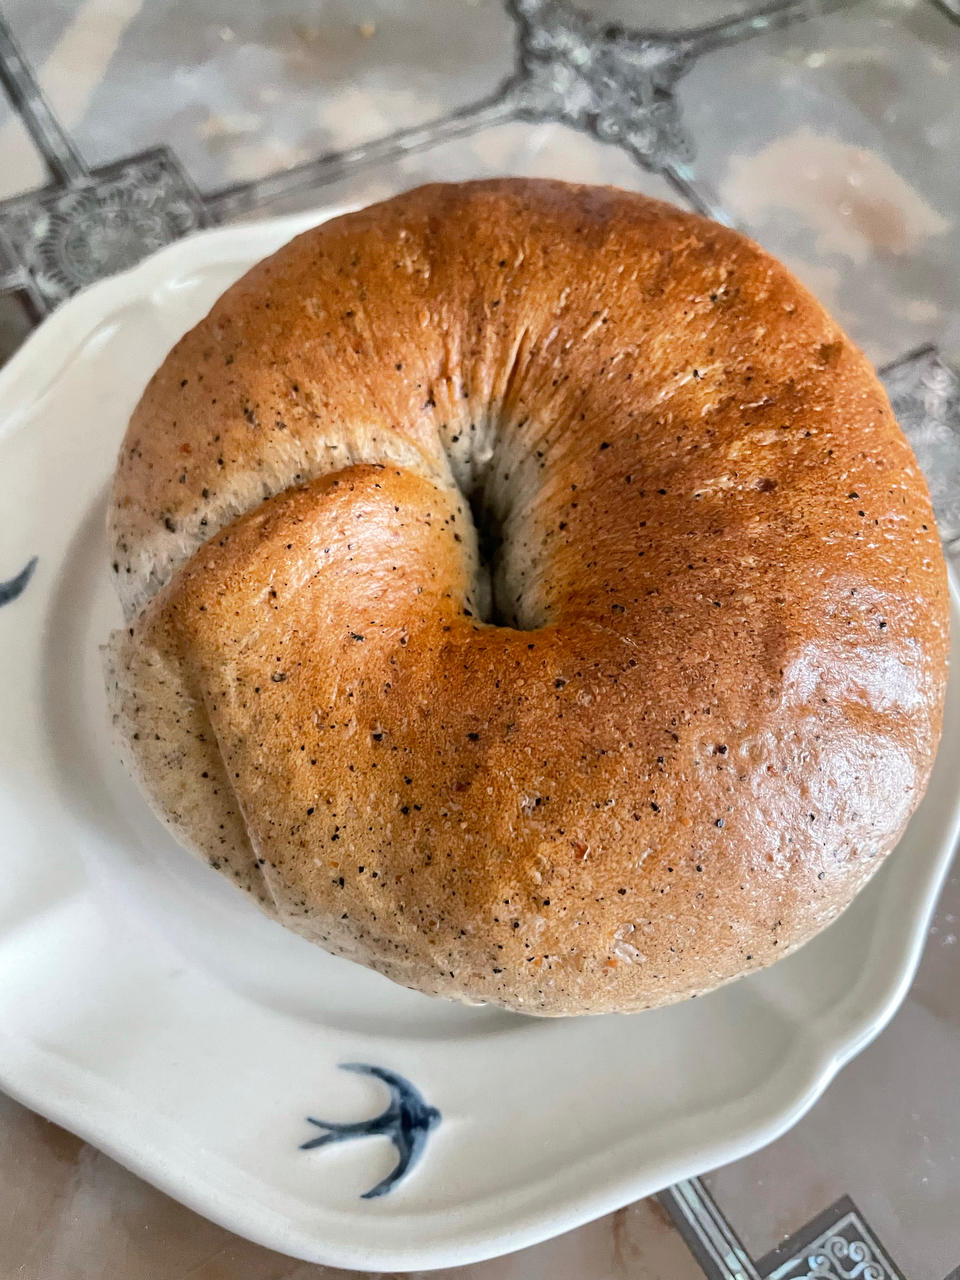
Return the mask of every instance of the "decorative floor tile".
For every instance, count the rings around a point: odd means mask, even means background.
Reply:
[[[452,109],[490,96],[512,67],[514,32],[500,0],[341,0],[317,5],[316,0],[284,0],[280,3],[231,5],[215,0],[112,1],[108,4],[75,6],[73,43],[83,51],[84,64],[71,70],[55,60],[51,72],[36,58],[37,75],[54,108],[91,166],[104,164],[163,142],[172,147],[195,183],[205,190],[259,178],[322,154],[442,117]],[[8,15],[27,56],[33,60],[47,5],[20,0]],[[86,93],[77,93],[77,77],[89,75],[94,49],[100,58]],[[101,48],[97,30],[117,15],[106,50]]]
[[[884,379],[897,419],[909,439],[929,483],[942,539],[950,547],[956,550],[960,537],[960,378],[943,360],[934,348],[925,348],[896,362],[884,372]]]
[[[906,1280],[849,1197],[844,1196],[760,1260],[753,1259],[701,1179],[692,1179],[676,1184],[659,1198],[700,1264],[708,1280]]]
[[[904,1280],[903,1274],[887,1255],[873,1233],[849,1198],[844,1197],[818,1218],[796,1238],[758,1264],[763,1280]]]
[[[960,81],[960,29],[930,0],[862,0],[824,14],[809,6],[809,18],[703,56],[677,88],[685,127],[697,142],[690,177],[716,192],[727,214],[793,267],[879,364],[925,342],[937,341],[960,310],[960,286],[955,266],[960,254],[959,186],[960,132],[957,128],[957,86]]]
[[[49,179],[44,165],[19,116],[8,107],[2,96],[0,96],[0,181],[0,201],[6,198],[43,185]]]
[[[17,259],[25,266],[48,308],[91,282],[129,266],[178,237],[206,225],[207,217],[199,196],[173,155],[160,147],[154,151],[95,171],[84,185],[49,188],[35,195],[23,196],[0,205],[0,230]]]
[[[380,163],[355,167],[345,177],[331,179],[320,190],[314,185],[256,204],[247,216],[254,217],[312,208],[322,201],[325,205],[370,203],[424,182],[440,180],[451,181],[490,176],[554,177],[561,174],[570,181],[605,183],[637,189],[657,198],[678,201],[678,194],[663,176],[641,169],[618,147],[604,144],[579,131],[555,123],[506,122],[406,154],[402,153]]]
[[[673,33],[684,31],[769,9],[771,0],[579,0],[578,8],[600,19],[650,31]]]

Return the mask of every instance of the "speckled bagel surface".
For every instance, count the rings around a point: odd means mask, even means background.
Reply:
[[[631,192],[543,181],[507,180],[424,187],[310,230],[250,270],[172,350],[136,408],[119,455],[109,516],[114,572],[128,621],[107,646],[108,685],[123,758],[172,832],[286,925],[326,948],[424,992],[547,1015],[639,1010],[705,991],[789,952],[842,912],[895,844],[926,786],[939,735],[948,648],[946,573],[925,484],[870,364],[788,271],[741,234]]]

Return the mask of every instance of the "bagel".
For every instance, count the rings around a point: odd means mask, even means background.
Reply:
[[[703,992],[790,952],[843,911],[895,844],[926,786],[940,731],[949,641],[946,572],[925,482],[869,362],[784,267],[739,233],[632,192],[546,181],[504,180],[424,187],[310,230],[249,271],[171,351],[134,412],[119,455],[109,512],[112,568],[128,622],[107,644],[107,685],[123,758],[173,834],[297,933],[419,991],[544,1015],[640,1010]]]

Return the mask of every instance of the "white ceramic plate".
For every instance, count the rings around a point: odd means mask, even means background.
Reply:
[[[935,779],[898,852],[842,919],[802,951],[772,968],[701,1000],[633,1017],[546,1021],[431,1001],[327,955],[261,917],[227,882],[182,852],[153,819],[110,748],[97,647],[119,618],[108,574],[103,522],[106,486],[129,411],[167,349],[247,266],[318,217],[205,232],[66,303],[0,374],[0,581],[10,582],[37,557],[33,576],[10,587],[0,614],[0,1083],[10,1094],[86,1138],[156,1185],[236,1232],[302,1258],[357,1268],[392,1269],[454,1265],[528,1245],[689,1176],[743,1155],[779,1134],[809,1107],[842,1064],[879,1032],[907,990],[957,834],[960,763],[960,687],[953,681]],[[384,1136],[303,1151],[300,1145],[319,1133],[306,1116],[353,1122],[377,1114],[389,1096],[383,1083],[339,1068],[357,1060],[403,1074],[441,1114],[411,1175],[380,1199],[360,1196],[391,1170],[397,1154]]]

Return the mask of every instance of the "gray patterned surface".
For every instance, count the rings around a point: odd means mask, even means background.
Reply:
[[[196,191],[172,154],[160,147],[147,154],[95,171],[93,184],[51,188],[39,197],[9,201],[2,215],[5,246],[13,264],[8,272],[26,271],[46,307],[52,307],[90,283],[122,269],[143,255],[145,245],[152,251],[206,225],[208,216]]]
[[[960,407],[960,379],[934,348],[926,348],[896,363],[886,371],[884,380],[900,425],[908,436],[929,483],[943,541],[954,554],[960,549]]]
[[[794,1256],[764,1272],[766,1280],[903,1280],[902,1273],[889,1258],[855,1208],[843,1206],[844,1211],[797,1250]]]
[[[960,258],[960,129],[956,128],[960,93],[960,30],[934,4],[863,0],[704,56],[678,88],[684,117],[698,146],[691,177],[714,188],[725,211],[795,269],[879,364],[942,336],[958,308],[957,262]],[[736,85],[736,93],[725,92],[718,111],[717,84]]]

